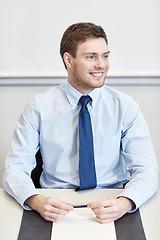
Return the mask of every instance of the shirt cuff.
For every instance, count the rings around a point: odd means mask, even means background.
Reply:
[[[129,211],[128,212],[128,213],[132,213],[136,211],[137,209],[135,202],[130,198],[124,195],[119,195],[117,198],[117,199],[121,197],[122,197],[126,198],[132,202],[133,208]]]
[[[26,210],[32,210],[32,208],[25,204],[25,201],[30,197],[34,195],[40,194],[40,192],[36,189],[32,189],[32,192],[31,190],[29,191],[25,191],[25,194],[22,194],[18,199],[18,201],[22,207]]]

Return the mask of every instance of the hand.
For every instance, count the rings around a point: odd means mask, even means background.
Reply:
[[[127,198],[125,197],[120,197],[117,199],[110,199],[102,200],[90,203],[87,206],[92,209],[93,212],[95,213],[97,221],[100,223],[105,223],[112,222],[116,220],[121,217],[133,208],[133,202]]]
[[[69,212],[74,209],[72,204],[67,203],[62,201],[58,199],[55,199],[51,197],[46,197],[42,195],[38,194],[39,195],[34,195],[28,198],[25,202],[25,204],[29,206],[34,210],[35,210],[40,213],[40,214],[45,220],[53,222],[57,222],[61,219]]]

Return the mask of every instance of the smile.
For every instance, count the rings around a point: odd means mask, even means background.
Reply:
[[[102,77],[103,73],[101,72],[96,73],[92,72],[94,73],[90,73],[93,77],[97,77],[98,78]]]

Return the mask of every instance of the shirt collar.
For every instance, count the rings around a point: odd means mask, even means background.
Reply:
[[[94,108],[99,97],[100,96],[101,88],[95,88],[95,89],[91,91],[88,95],[92,98],[92,101],[91,106]]]
[[[73,109],[77,106],[79,100],[82,95],[82,94],[73,87],[72,87],[68,81],[65,83],[64,89],[67,97],[70,104]]]
[[[78,91],[73,87],[72,88],[71,84],[67,81],[64,86],[64,88],[65,92],[70,104],[73,109],[77,106],[78,103],[80,98],[83,94]],[[92,102],[90,103],[93,108],[94,108],[97,101],[100,95],[101,89],[102,88],[95,88],[95,89],[91,91],[88,95],[92,98]]]

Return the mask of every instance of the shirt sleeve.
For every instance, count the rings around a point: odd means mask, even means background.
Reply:
[[[139,107],[136,103],[132,103],[126,111],[123,120],[123,128],[121,142],[121,154],[123,159],[124,159],[127,172],[129,172],[130,176],[130,180],[125,186],[124,190],[122,192],[119,196],[123,196],[129,198],[135,203],[135,208],[131,212],[136,210],[138,208],[153,195],[156,191],[158,187],[158,166],[150,136],[146,122]]]
[[[29,103],[26,107],[20,117],[18,123],[16,130],[14,132],[12,140],[10,149],[7,156],[5,164],[5,169],[3,177],[3,184],[6,192],[16,199],[21,206],[27,209],[31,209],[24,205],[25,200],[32,195],[39,194],[38,190],[34,186],[34,185],[30,176],[32,170],[36,166],[36,162],[35,155],[39,147],[39,131],[38,127],[39,123],[39,117],[37,113],[33,107]]]

